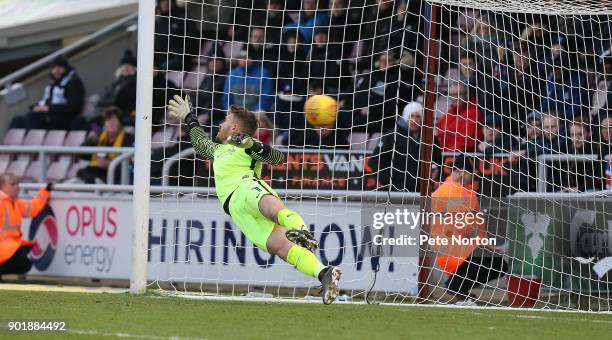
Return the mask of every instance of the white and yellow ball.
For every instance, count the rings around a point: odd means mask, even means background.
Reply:
[[[325,126],[335,122],[337,115],[337,102],[334,98],[324,95],[316,95],[307,99],[304,106],[304,111],[308,122],[315,126]]]

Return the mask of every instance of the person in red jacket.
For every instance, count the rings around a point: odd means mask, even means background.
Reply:
[[[2,274],[14,273],[15,274],[23,274],[30,270],[31,263],[27,255],[34,243],[34,241],[23,240],[21,228],[23,216],[31,218],[39,214],[47,204],[49,198],[50,192],[53,188],[53,184],[49,183],[46,188],[41,188],[37,194],[29,201],[18,198],[19,188],[19,178],[15,175],[11,173],[0,174],[0,213],[0,246],[0,280]]]
[[[442,116],[437,125],[437,141],[441,149],[448,152],[469,152],[474,151],[482,137],[481,127],[483,122],[484,116],[479,110],[474,95],[469,93],[467,85],[458,83],[450,87],[449,93],[449,97],[454,102],[447,113]]]

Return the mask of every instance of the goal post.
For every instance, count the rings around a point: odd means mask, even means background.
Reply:
[[[147,260],[149,213],[150,189],[151,141],[151,127],[153,84],[153,63],[155,0],[140,0],[138,8],[138,33],[137,64],[140,70],[137,75],[136,119],[134,165],[134,185],[132,209],[133,213],[133,229],[132,270],[130,281],[130,294],[142,294],[146,293],[147,275]]]
[[[254,246],[240,231],[215,197],[213,164],[193,153],[184,126],[168,117],[164,105],[174,94],[189,95],[203,128],[213,139],[229,105],[236,104],[257,112],[260,129],[256,137],[285,153],[288,162],[277,166],[263,165],[262,177],[291,209],[300,213],[322,246],[315,254],[326,264],[338,265],[344,270],[341,300],[393,303],[469,304],[540,309],[610,311],[612,287],[612,224],[608,207],[612,207],[612,118],[607,100],[612,89],[612,7],[592,1],[433,1],[275,0],[245,4],[239,1],[165,1],[155,13],[150,0],[139,3],[138,90],[134,199],[135,233],[131,292],[142,293],[147,286],[166,293],[213,297],[280,299],[292,301],[315,299],[317,282],[294,271],[289,265]],[[315,127],[306,121],[302,107],[309,96],[323,94],[336,98],[339,108],[335,124]],[[376,227],[373,220],[390,212],[418,217],[408,232],[399,220]],[[455,223],[424,219],[439,213],[454,217],[477,212],[483,221]],[[453,242],[483,238],[495,244],[460,244],[455,248],[436,243],[438,238]],[[381,239],[409,240],[411,236],[420,241],[407,246],[376,243]]]

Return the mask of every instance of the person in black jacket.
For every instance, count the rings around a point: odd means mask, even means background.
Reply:
[[[115,106],[121,109],[125,114],[129,115],[135,110],[136,102],[136,59],[131,50],[125,50],[123,55],[120,61],[117,78],[110,85],[98,103],[98,107],[102,110],[110,106]]]
[[[51,69],[51,83],[45,87],[42,99],[36,104],[32,106],[30,112],[23,116],[15,117],[11,122],[10,127],[15,128],[38,129],[61,129],[65,130],[73,128],[77,128],[77,119],[80,115],[84,105],[85,95],[85,89],[83,84],[76,71],[70,65],[67,59],[63,56],[59,56],[52,62]]]
[[[200,85],[197,104],[198,112],[198,119],[201,125],[205,126],[205,130],[213,136],[216,135],[216,131],[218,126],[224,119],[226,115],[224,111],[222,102],[224,85],[227,78],[228,68],[226,67],[225,56],[222,49],[213,47],[207,56],[207,71]]]
[[[582,161],[578,160],[576,161],[570,161],[568,165],[567,178],[568,191],[574,192],[576,191],[580,192],[598,190],[602,190],[604,186],[603,176],[604,168],[604,163],[600,160],[594,160]],[[593,142],[590,126],[588,123],[578,120],[571,123],[569,130],[569,137],[570,144],[567,151],[571,155],[599,155],[600,153],[596,143]]]
[[[383,189],[388,190],[390,184],[392,190],[399,191],[418,192],[420,179],[421,141],[421,131],[423,115],[423,108],[421,104],[416,102],[411,102],[405,106],[402,116],[398,118],[397,125],[394,129],[386,132],[379,143],[368,163],[371,168],[376,170],[376,177],[379,183],[384,185]],[[432,173],[431,178],[436,179],[438,175],[438,166],[441,162],[441,153],[439,148],[434,145],[432,151]]]
[[[157,7],[155,21],[155,37],[154,41],[155,61],[158,65],[166,61],[170,70],[183,70],[188,71],[192,68],[194,57],[198,56],[200,39],[201,34],[195,23],[196,21],[188,17],[185,9],[178,6],[176,0],[157,0]]]

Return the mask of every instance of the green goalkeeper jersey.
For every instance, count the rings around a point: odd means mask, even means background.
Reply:
[[[285,157],[281,152],[265,144],[257,153],[250,149],[244,149],[228,144],[221,144],[213,142],[206,134],[202,128],[198,126],[191,126],[189,132],[190,140],[196,152],[204,158],[213,161],[213,165],[216,193],[222,205],[227,199],[238,187],[242,181],[261,177],[262,163],[267,163],[275,165],[281,164],[285,161]]]

